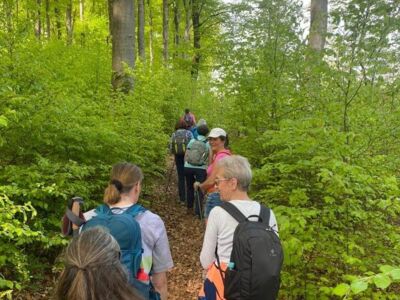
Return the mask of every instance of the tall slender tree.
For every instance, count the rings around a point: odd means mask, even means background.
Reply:
[[[137,32],[138,40],[138,51],[139,57],[143,62],[145,59],[145,39],[144,35],[145,23],[145,5],[144,0],[138,0],[138,28]]]
[[[36,2],[37,8],[36,16],[35,33],[36,36],[39,40],[41,37],[42,31],[41,6],[42,3],[41,0],[37,0]]]
[[[73,5],[72,0],[68,0],[66,10],[66,22],[67,40],[67,44],[72,44],[73,34],[74,19],[73,16]]]
[[[149,13],[149,55],[150,65],[154,64],[153,63],[154,55],[154,50],[153,43],[154,39],[153,32],[153,11],[152,7],[151,2],[150,0],[147,0]]]
[[[45,0],[45,8],[46,16],[45,14],[46,20],[46,35],[49,40],[51,36],[51,28],[50,11],[50,5],[49,0]]]
[[[198,76],[200,61],[201,57],[200,50],[201,45],[200,44],[201,37],[200,28],[201,24],[200,23],[200,18],[201,8],[204,0],[192,0],[192,8],[191,6],[192,12],[193,35],[193,37],[194,55],[192,65],[191,74],[193,79],[197,80]]]
[[[326,39],[328,18],[328,0],[311,0],[310,15],[310,22],[309,41],[309,45],[312,50],[320,51],[324,49]]]
[[[134,0],[109,0],[111,7],[111,26],[112,48],[112,68],[113,72],[112,79],[112,86],[116,89],[120,89],[125,92],[130,92],[133,88],[133,79],[124,69],[124,65],[130,68],[134,68],[135,56],[135,18],[134,9],[135,5]]]
[[[80,20],[83,21],[84,17],[85,4],[84,0],[79,0],[79,8],[80,16]]]
[[[185,26],[184,35],[184,39],[187,43],[190,39],[190,35],[191,19],[191,9],[190,0],[182,0],[185,12]]]
[[[62,35],[61,24],[60,9],[59,4],[59,0],[54,0],[54,12],[56,20],[56,24],[57,38],[60,39],[61,39]]]
[[[180,11],[179,0],[174,0],[174,40],[175,49],[177,49],[179,45],[180,41]]]
[[[168,60],[168,55],[169,55],[168,51],[169,43],[169,1],[167,0],[163,0],[163,46],[163,58],[165,62]]]

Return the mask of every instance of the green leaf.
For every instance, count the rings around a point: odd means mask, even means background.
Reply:
[[[382,273],[386,273],[389,272],[394,269],[394,267],[387,265],[381,265],[383,266],[379,266],[381,267],[379,268]]]
[[[12,289],[14,287],[14,283],[11,281],[0,278],[0,288],[2,289],[7,288]]]
[[[392,279],[396,281],[400,280],[400,269],[395,269],[391,270],[389,274],[392,278]]]
[[[341,296],[341,297],[347,294],[350,288],[349,284],[341,283],[334,288],[332,292],[334,295]]]
[[[360,293],[368,288],[368,283],[364,280],[357,280],[351,283],[351,291],[355,294],[356,294]]]
[[[373,279],[373,281],[378,288],[382,289],[386,289],[392,282],[391,278],[389,276],[381,274],[377,274]]]
[[[8,123],[7,118],[3,116],[0,116],[0,127],[7,127]]]

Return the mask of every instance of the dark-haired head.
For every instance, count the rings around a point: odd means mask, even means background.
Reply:
[[[198,134],[205,136],[209,133],[209,129],[207,125],[201,125],[197,127],[197,130]]]
[[[185,111],[186,114],[190,112],[190,109],[188,108],[186,108]]]
[[[187,124],[184,120],[183,118],[182,118],[178,120],[175,126],[175,130],[181,129],[185,129],[187,128]]]

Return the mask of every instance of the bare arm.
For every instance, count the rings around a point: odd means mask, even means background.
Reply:
[[[161,300],[167,300],[168,298],[167,280],[167,276],[166,272],[161,272],[159,273],[154,273],[152,276],[152,282],[157,292],[159,292],[161,296]]]
[[[205,192],[209,189],[215,185],[215,183],[216,175],[215,177],[216,172],[216,168],[215,166],[212,172],[203,183],[200,184],[199,187],[203,192]]]

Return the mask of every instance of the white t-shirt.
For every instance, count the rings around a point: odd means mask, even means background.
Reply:
[[[216,260],[215,251],[218,244],[218,255],[221,262],[229,263],[233,244],[233,235],[238,223],[231,215],[218,205],[211,210],[208,220],[200,257],[201,263],[204,269],[208,269],[212,263]],[[234,205],[247,217],[251,215],[260,215],[260,205],[258,202],[250,200],[232,200],[228,201]],[[269,226],[278,234],[278,228],[275,215],[271,209],[270,214]]]
[[[141,264],[138,277],[139,280],[148,283],[149,281],[149,273],[151,269],[153,273],[159,273],[167,271],[173,267],[173,262],[171,254],[167,235],[164,223],[160,217],[148,210],[135,217],[141,228],[142,243],[143,251]],[[84,213],[85,218],[87,221],[96,215],[95,210],[92,210]],[[113,213],[122,213],[127,210],[130,206],[123,207],[119,207],[120,211],[113,206]]]

